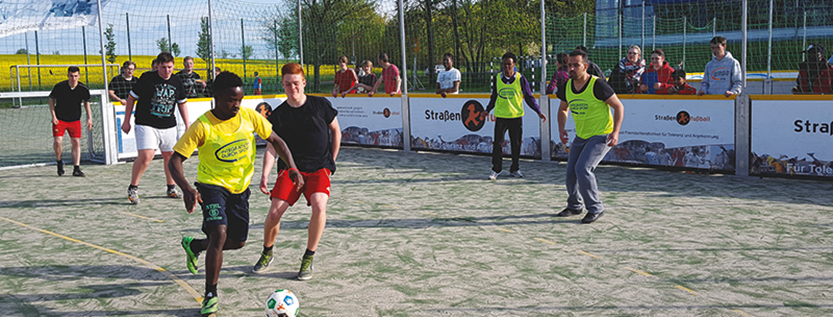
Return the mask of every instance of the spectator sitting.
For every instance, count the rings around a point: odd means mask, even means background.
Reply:
[[[546,94],[553,94],[556,92],[556,88],[564,85],[569,79],[569,75],[566,64],[567,64],[568,54],[563,52],[556,54],[555,65],[556,63],[556,72],[552,76],[551,80],[546,89]]]
[[[656,76],[657,81],[651,85],[654,90],[667,89],[674,86],[674,82],[672,76],[674,69],[670,67],[665,59],[664,52],[660,49],[655,49],[651,55],[651,63],[641,78],[644,80],[648,73],[657,73]],[[649,91],[649,87],[641,80],[640,91],[644,93]]]
[[[600,67],[596,64],[589,60],[587,61],[588,65],[587,72],[589,74],[597,77],[603,81],[607,81],[606,77]],[[585,52],[589,57],[589,52],[585,46],[580,45],[576,47],[576,50],[580,50]]]
[[[655,94],[672,94],[689,95],[693,95],[697,93],[696,89],[686,83],[686,72],[682,69],[677,69],[672,73],[672,77],[674,81],[674,85],[666,89],[658,89]]]
[[[614,68],[612,74],[611,72],[609,83],[617,94],[623,94],[638,93],[637,88],[642,74],[645,70],[646,64],[645,60],[641,58],[641,48],[637,45],[631,45],[628,50],[627,56],[620,61]]]
[[[807,53],[807,61],[799,63],[799,73],[795,83],[798,85],[792,88],[792,93],[829,93],[833,92],[833,66],[829,62],[824,60],[825,49],[822,45],[813,43],[803,52]]]

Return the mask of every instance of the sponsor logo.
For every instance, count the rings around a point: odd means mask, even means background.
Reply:
[[[686,110],[681,110],[675,115],[667,115],[655,114],[655,121],[674,121],[683,126],[687,125],[692,122],[710,122],[711,117],[707,116],[705,117],[699,116],[691,116]]]
[[[710,76],[712,80],[718,80],[727,79],[730,75],[730,70],[724,67],[719,67],[711,72]]]
[[[394,112],[389,109],[390,108],[386,108],[382,111],[372,111],[372,114],[375,115],[381,115],[385,117],[385,118],[389,118],[392,115],[399,115],[399,112]]]
[[[794,121],[795,131],[797,133],[805,132],[808,133],[816,133],[827,134],[833,136],[833,121],[829,122],[814,122],[807,120],[803,120],[799,119]]]
[[[221,147],[215,151],[215,156],[219,161],[223,162],[232,163],[244,158],[249,154],[250,150],[250,142],[245,139],[239,139],[231,142]]]
[[[498,91],[498,96],[501,98],[509,100],[513,100],[515,98],[516,94],[515,90],[511,88],[503,88]]]
[[[572,114],[577,115],[584,115],[589,106],[588,105],[587,101],[582,99],[574,99],[569,102],[569,107]]]
[[[485,112],[482,104],[475,100],[469,100],[465,102],[461,110],[461,116],[463,124],[469,131],[479,131],[485,125],[486,118],[481,119],[481,115]]]
[[[209,204],[205,206],[206,212],[208,217],[206,217],[205,221],[212,221],[221,220],[224,218],[220,216],[219,215],[220,204]]]

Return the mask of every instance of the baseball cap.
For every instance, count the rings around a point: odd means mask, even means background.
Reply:
[[[826,52],[824,47],[821,44],[813,43],[809,45],[807,49],[802,52],[802,53],[806,53],[815,52],[824,54]]]

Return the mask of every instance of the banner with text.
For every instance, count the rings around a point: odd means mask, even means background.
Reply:
[[[734,171],[735,160],[734,139],[734,100],[666,99],[623,99],[624,109],[624,118],[619,137],[619,144],[610,150],[603,161],[612,162],[625,162],[649,165],[670,166],[729,171]],[[559,139],[557,120],[552,120],[552,157],[558,159],[567,159],[570,144],[563,145]],[[569,132],[571,141],[575,136],[575,125],[572,118],[568,118],[565,129]],[[554,99],[550,101],[552,115],[556,118],[560,100]]]
[[[751,105],[751,115],[750,174],[773,174],[833,177],[833,129],[833,100],[752,100]]]
[[[337,118],[342,131],[342,144],[351,144],[366,145],[382,147],[403,148],[403,141],[401,107],[401,97],[356,97],[340,98],[326,97],[338,112]]]
[[[475,99],[449,95],[448,98],[410,97],[411,139],[412,149],[419,150],[429,149],[459,152],[491,153],[493,148],[495,117],[491,114],[481,121],[480,115],[485,109],[489,101],[488,95]],[[521,156],[541,158],[540,129],[539,118],[535,112],[525,104],[522,135]],[[506,155],[511,153],[508,132],[501,147]]]

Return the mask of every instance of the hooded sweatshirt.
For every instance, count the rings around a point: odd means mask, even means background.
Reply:
[[[714,57],[706,66],[700,90],[708,94],[723,94],[727,91],[730,91],[736,95],[741,94],[742,86],[741,67],[739,62],[734,58],[730,52],[726,51],[723,59],[719,61]]]

